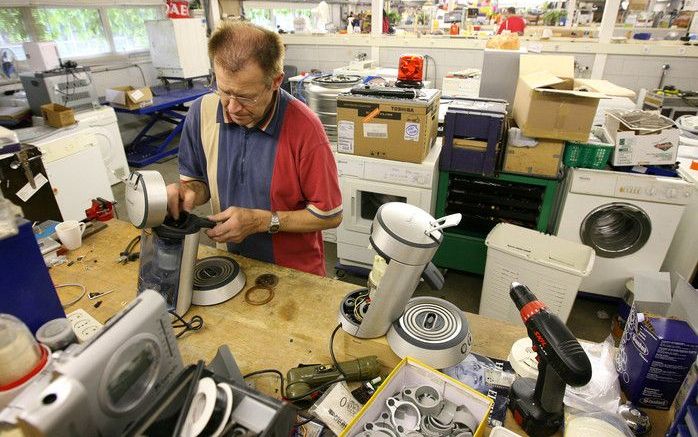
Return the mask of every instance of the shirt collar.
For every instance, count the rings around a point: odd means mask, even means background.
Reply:
[[[274,136],[280,125],[279,120],[280,116],[279,111],[280,98],[281,90],[274,91],[273,103],[270,108],[259,123],[250,129],[257,129],[269,135]],[[223,124],[234,124],[228,118],[223,107],[222,103],[219,102],[219,108],[217,116],[217,122]]]

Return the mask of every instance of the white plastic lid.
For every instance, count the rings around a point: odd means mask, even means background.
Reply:
[[[506,223],[499,223],[490,231],[485,241],[486,246],[491,249],[496,249],[529,261],[579,276],[586,276],[590,274],[595,260],[595,253],[592,248],[583,244],[566,240],[556,236],[548,235],[538,231]]]
[[[0,386],[4,386],[15,382],[27,375],[36,367],[41,358],[41,353],[40,346],[35,340],[27,326],[20,320],[14,316],[7,314],[0,314],[0,370]]]

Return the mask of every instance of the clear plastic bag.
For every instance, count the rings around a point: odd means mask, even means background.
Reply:
[[[589,383],[581,387],[575,387],[567,386],[564,399],[564,405],[586,412],[592,412],[603,411],[615,414],[619,405],[621,394],[617,371],[614,365],[615,348],[613,339],[610,335],[603,343],[580,342],[589,357],[592,368],[592,378]]]

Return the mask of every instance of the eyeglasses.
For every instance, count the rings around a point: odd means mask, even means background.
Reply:
[[[260,97],[258,96],[254,98],[244,97],[237,96],[232,94],[228,94],[222,91],[215,87],[211,87],[212,92],[218,95],[222,101],[228,101],[228,102],[232,99],[236,100],[240,105],[245,106],[251,106],[257,103]]]

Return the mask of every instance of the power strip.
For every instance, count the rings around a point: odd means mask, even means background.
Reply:
[[[93,336],[104,326],[83,309],[76,309],[76,310],[68,314],[67,317],[80,343],[84,342]]]

